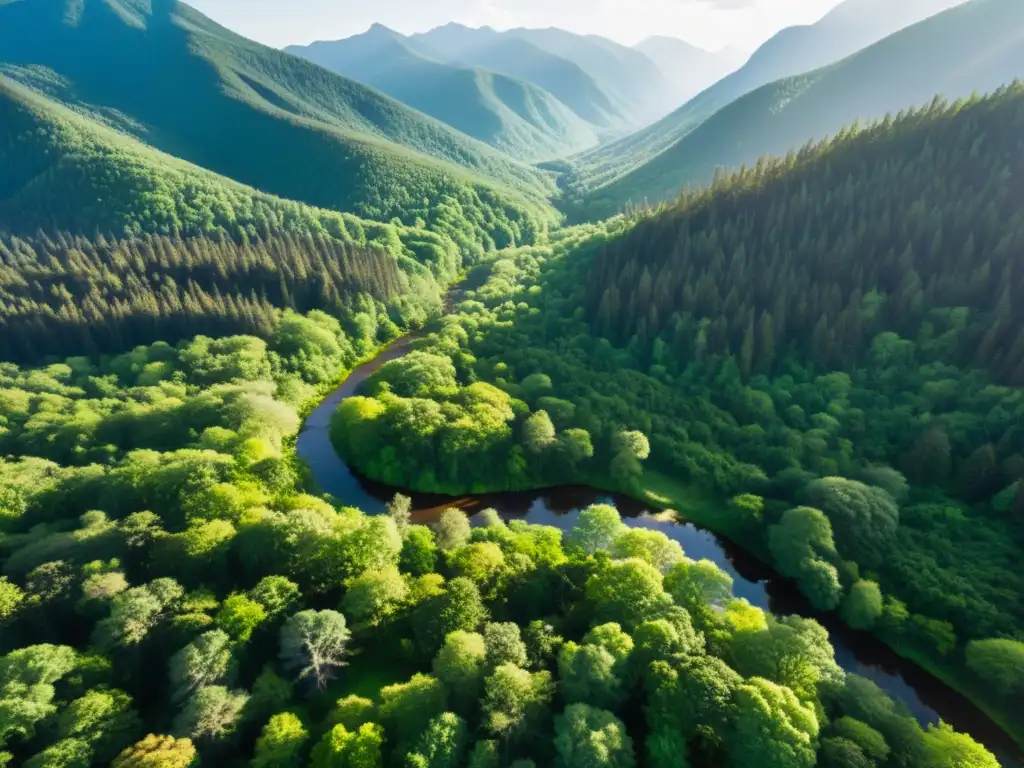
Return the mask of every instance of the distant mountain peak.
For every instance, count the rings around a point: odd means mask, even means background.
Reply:
[[[404,39],[404,35],[380,23],[373,23],[364,35],[381,38]]]
[[[461,23],[452,21],[434,28],[429,31],[466,31],[470,32],[487,31],[494,31],[491,27],[482,27],[478,28],[469,26]]]
[[[347,43],[364,47],[368,45],[376,49],[394,43],[404,45],[407,39],[400,33],[376,22],[366,31],[341,39],[317,40],[307,45],[291,45],[284,47],[284,51],[307,58],[303,52],[310,49],[315,50],[336,48],[339,44]]]
[[[412,36],[414,38],[422,38],[434,41],[443,41],[447,46],[463,47],[467,45],[477,45],[496,38],[501,34],[489,26],[473,27],[455,21],[435,27],[427,32]]]

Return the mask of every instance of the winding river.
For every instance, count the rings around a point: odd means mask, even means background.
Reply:
[[[568,529],[582,508],[594,503],[614,503],[628,524],[660,530],[679,542],[689,558],[711,560],[734,578],[734,594],[759,607],[781,615],[797,614],[815,618],[829,630],[837,661],[844,670],[871,679],[894,698],[903,701],[921,724],[937,723],[940,718],[990,748],[1005,768],[1024,768],[1024,752],[993,721],[959,693],[869,635],[851,630],[832,615],[817,613],[792,584],[778,577],[771,569],[731,543],[696,525],[654,518],[655,510],[631,498],[601,492],[585,487],[568,486],[532,492],[484,494],[457,498],[405,492],[413,498],[414,520],[421,523],[435,518],[445,508],[458,507],[470,514],[491,507],[504,517]],[[344,504],[374,515],[382,512],[398,490],[356,475],[336,453],[329,437],[330,419],[342,400],[356,393],[361,383],[385,363],[409,353],[418,334],[411,334],[392,343],[372,360],[360,366],[309,415],[298,438],[297,453],[307,463],[318,486]]]

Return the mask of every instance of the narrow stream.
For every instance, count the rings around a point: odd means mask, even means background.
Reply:
[[[679,543],[690,559],[710,559],[733,577],[735,597],[747,599],[751,604],[780,615],[800,615],[818,620],[829,631],[838,664],[846,671],[871,679],[895,699],[903,701],[922,726],[941,719],[987,746],[1006,768],[1024,768],[1024,754],[1011,738],[965,697],[868,634],[854,631],[840,622],[834,615],[817,613],[792,584],[778,577],[770,568],[735,545],[693,524],[654,519],[655,511],[637,500],[578,486],[565,486],[541,491],[485,494],[457,498],[411,492],[415,521],[424,522],[435,518],[445,508],[458,507],[470,514],[494,507],[505,519],[515,519],[567,529],[572,526],[580,510],[594,503],[615,504],[627,524],[660,530]],[[418,336],[413,333],[394,342],[371,361],[360,366],[308,416],[297,442],[297,454],[307,462],[317,486],[346,505],[356,507],[371,515],[384,512],[388,501],[400,490],[363,478],[352,471],[337,454],[329,438],[330,420],[342,399],[354,395],[361,383],[387,362],[405,356]]]

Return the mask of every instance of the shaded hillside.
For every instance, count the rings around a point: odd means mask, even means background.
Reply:
[[[748,57],[736,49],[726,49],[716,52],[707,51],[677,38],[662,36],[651,36],[633,47],[643,53],[658,66],[669,82],[673,85],[672,98],[680,105],[739,68]]]
[[[39,67],[46,68],[45,90],[52,97],[93,113],[99,113],[157,148],[269,192],[305,202],[382,219],[405,215],[412,200],[435,199],[454,189],[490,197],[503,206],[542,213],[544,208],[501,188],[512,186],[539,201],[549,183],[536,172],[374,91],[295,57],[248,41],[220,27],[187,6],[168,0],[143,1],[56,3],[26,0],[0,6],[0,59],[7,74],[39,87]]]
[[[340,236],[352,226],[362,239],[367,231],[386,232],[389,225],[360,221],[355,217],[272,197],[147,147],[133,139],[75,113],[0,76],[0,162],[6,172],[0,177],[0,229],[21,233],[58,230],[87,235],[102,232],[121,236],[145,232],[199,234],[222,231],[233,237],[286,231]],[[507,209],[465,185],[453,184],[448,191],[434,199],[410,202],[405,217],[434,231],[420,233],[435,240],[444,235],[458,244],[468,259],[500,244],[538,237],[544,222],[513,208]],[[394,235],[379,235],[393,241]]]
[[[872,356],[905,354],[905,339],[918,339],[919,363],[985,367],[1004,382],[1024,386],[1024,263],[1017,257],[1024,242],[1024,223],[1019,208],[1024,138],[1024,85],[1017,83],[993,95],[950,106],[938,103],[859,132],[845,132],[831,141],[719,181],[715,187],[640,223],[627,235],[609,243],[590,268],[587,306],[597,334],[650,351],[671,372],[693,360],[734,354],[743,376],[772,371],[787,356],[822,369],[851,370]]]
[[[717,167],[737,168],[767,154],[783,154],[809,141],[833,133],[856,120],[879,119],[911,105],[928,103],[937,94],[953,99],[992,90],[1024,74],[1024,5],[1014,0],[974,0],[904,30],[839,63],[803,76],[785,79],[759,89],[724,108],[663,153],[635,171],[589,197],[587,211],[592,216],[616,212],[626,201],[661,200],[671,197],[686,184],[708,184]]]
[[[45,355],[112,352],[160,339],[173,341],[200,332],[269,334],[276,325],[279,309],[325,309],[342,318],[379,303],[400,327],[418,323],[439,306],[443,286],[494,241],[487,231],[506,228],[505,240],[536,234],[517,229],[529,223],[508,218],[471,198],[446,198],[435,208],[414,211],[432,231],[368,221],[267,195],[145,146],[0,78],[0,236],[0,359],[37,360]]]
[[[905,0],[895,3],[885,0],[845,0],[817,23],[783,29],[758,49],[740,69],[711,86],[668,116],[636,134],[583,155],[579,158],[580,174],[585,177],[590,188],[607,184],[637,167],[676,142],[717,111],[751,91],[781,78],[802,74],[840,60],[906,27],[963,2],[965,0]]]
[[[378,24],[365,34],[331,42],[317,42],[307,46],[290,46],[286,50],[337,73],[377,89],[400,101],[516,158],[533,161],[565,155],[593,145],[597,140],[593,129],[550,94],[533,84],[480,68],[446,63],[417,49],[416,44]]]

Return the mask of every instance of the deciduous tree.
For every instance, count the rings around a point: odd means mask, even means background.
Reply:
[[[593,766],[606,766],[610,768],[633,768],[636,762],[632,741],[628,735],[624,724],[609,712],[580,703],[568,706],[565,712],[555,718],[555,735],[556,765],[560,768],[589,768]]]
[[[338,612],[326,610],[322,611],[307,610],[296,614],[287,621],[280,631],[280,657],[286,668],[295,671],[297,679],[310,681],[319,689],[324,689],[337,669],[344,665],[350,635],[344,616]]]
[[[284,712],[273,716],[265,726],[255,745],[254,757],[251,763],[252,768],[291,768],[301,762],[305,746],[310,734],[299,718],[294,713]]]
[[[126,749],[113,761],[112,768],[190,768],[197,763],[197,753],[191,739],[150,734],[133,746]]]

